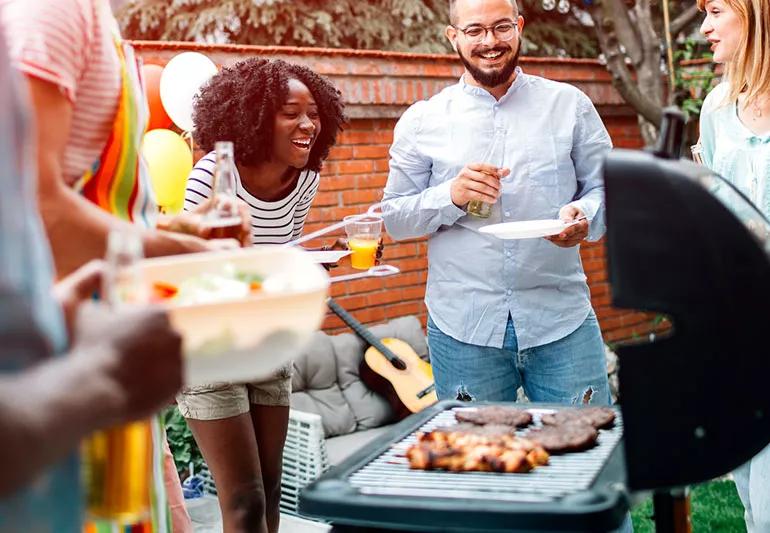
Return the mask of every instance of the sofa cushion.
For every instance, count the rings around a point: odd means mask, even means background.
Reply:
[[[385,399],[372,391],[360,380],[359,366],[368,345],[354,334],[341,334],[331,338],[337,359],[338,382],[356,420],[356,431],[378,427],[393,421],[393,412]],[[414,315],[395,319],[387,323],[371,327],[370,331],[378,338],[391,337],[401,339],[411,346],[419,356],[426,358],[428,351],[424,333],[420,322]]]
[[[308,348],[295,359],[291,401],[292,408],[321,415],[325,436],[329,437],[377,427],[393,422],[393,414],[386,400],[366,387],[360,379],[359,368],[366,344],[351,332],[330,337],[319,331],[314,336]],[[386,324],[370,327],[372,333],[379,338],[394,337],[406,341],[422,358],[427,358],[427,345],[420,322],[415,316],[396,318]]]
[[[298,410],[319,414],[321,418],[326,437],[348,433],[355,430],[356,424],[354,415],[339,386],[337,376],[337,363],[330,337],[321,332],[316,332],[305,352],[295,359],[292,385],[291,406]]]
[[[392,426],[384,426],[362,431],[357,431],[351,434],[334,437],[326,440],[326,444],[329,462],[332,466],[336,466],[362,448],[368,445],[373,445],[379,438],[382,435],[389,430]]]

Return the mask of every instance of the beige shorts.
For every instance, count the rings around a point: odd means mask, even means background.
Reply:
[[[249,412],[251,404],[266,406],[289,406],[289,400],[291,392],[291,380],[292,366],[287,366],[278,370],[274,376],[264,381],[253,383],[239,384],[223,382],[183,389],[177,396],[177,402],[180,413],[186,418],[197,420],[214,420],[234,417]]]

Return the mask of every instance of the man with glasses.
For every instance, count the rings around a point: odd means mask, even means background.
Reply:
[[[590,99],[575,87],[526,74],[518,65],[524,21],[512,0],[452,0],[446,35],[466,68],[461,80],[427,101],[418,102],[406,111],[396,126],[383,208],[386,229],[397,240],[429,235],[429,274],[425,301],[429,310],[428,339],[438,395],[443,399],[514,401],[520,385],[531,400],[543,402],[608,404],[610,400],[603,342],[579,256],[579,243],[585,239],[598,240],[604,232],[603,215],[604,194],[600,166],[612,143]],[[549,239],[501,240],[478,231],[487,224],[555,218],[576,222]],[[469,202],[476,200],[493,204],[491,217],[482,219],[465,212]]]

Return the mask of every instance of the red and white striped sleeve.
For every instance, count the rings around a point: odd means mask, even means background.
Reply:
[[[96,3],[91,0],[0,0],[0,15],[6,31],[10,54],[14,65],[25,74],[57,85],[69,100],[75,102],[78,90],[78,83],[89,63],[88,55],[96,16]]]

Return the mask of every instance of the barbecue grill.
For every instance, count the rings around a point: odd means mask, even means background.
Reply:
[[[633,491],[679,487],[725,474],[752,457],[770,442],[770,396],[766,392],[770,366],[765,337],[770,297],[770,224],[740,193],[705,167],[679,160],[683,119],[680,113],[668,111],[665,118],[658,149],[652,153],[617,150],[609,156],[604,167],[607,201],[607,250],[614,305],[668,314],[672,318],[673,332],[656,342],[619,348],[621,409],[614,429],[601,431],[598,446],[588,451],[550,458],[552,463],[525,474],[467,473],[410,470],[403,453],[418,432],[453,423],[453,410],[470,407],[467,403],[442,402],[401,422],[373,446],[360,452],[315,482],[302,493],[299,512],[331,521],[339,531],[364,531],[370,527],[403,531],[605,531],[620,527]],[[538,423],[538,415],[554,406],[527,404]]]

